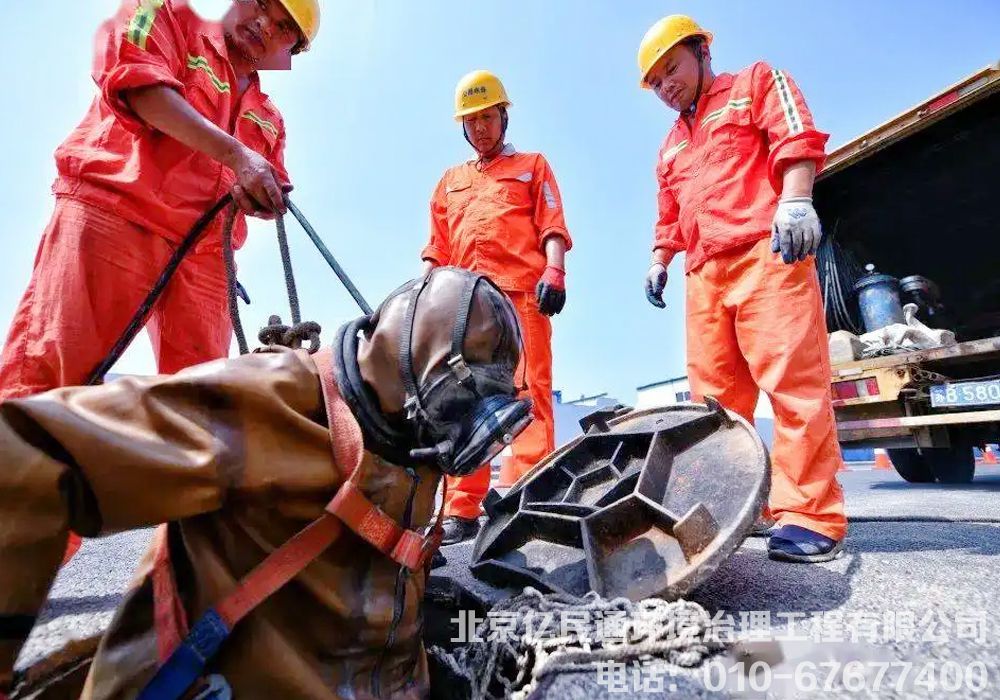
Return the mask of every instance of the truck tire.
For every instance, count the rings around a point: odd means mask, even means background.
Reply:
[[[930,466],[937,481],[943,484],[964,484],[973,482],[975,471],[975,456],[971,447],[967,445],[945,448],[923,449],[927,462]]]
[[[887,453],[897,473],[906,481],[912,483],[933,483],[935,479],[935,474],[929,461],[921,453],[914,449],[888,449]]]

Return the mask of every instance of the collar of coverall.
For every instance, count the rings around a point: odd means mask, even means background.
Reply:
[[[720,73],[715,78],[710,88],[703,91],[701,99],[718,93],[730,89],[734,80],[734,75],[729,73]],[[683,114],[679,114],[675,122],[680,123],[683,118]]]
[[[500,153],[493,159],[495,160],[501,157],[507,157],[512,156],[516,154],[516,150],[513,144],[508,142],[504,146]],[[479,162],[479,156],[471,158],[467,161],[470,165]]]
[[[731,87],[734,79],[733,75],[729,73],[721,73],[716,76],[710,88],[704,91],[704,95],[712,95],[722,91],[727,90]]]
[[[204,36],[220,55],[228,59],[228,49],[226,45],[224,32],[221,21],[209,21],[204,23],[203,28]]]

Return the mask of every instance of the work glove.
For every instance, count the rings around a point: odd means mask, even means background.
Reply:
[[[659,308],[665,308],[665,303],[662,297],[668,278],[667,268],[663,263],[657,262],[650,267],[645,280],[645,289],[647,300],[653,305]]]
[[[547,266],[536,287],[536,295],[540,312],[548,317],[560,313],[564,306],[566,298],[565,285],[565,271],[552,266]]]
[[[235,290],[237,295],[243,300],[245,304],[250,305],[251,301],[249,296],[244,286],[237,280],[235,282]]]
[[[773,222],[773,229],[771,249],[773,253],[781,253],[783,261],[788,264],[804,260],[808,257],[815,254],[819,246],[822,234],[820,221],[813,206],[811,197],[792,197],[779,201]]]

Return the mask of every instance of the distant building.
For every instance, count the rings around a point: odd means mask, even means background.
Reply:
[[[667,405],[690,401],[691,397],[690,385],[686,376],[682,376],[637,387],[637,394],[636,409],[642,409]]]
[[[555,442],[557,446],[565,444],[582,433],[579,424],[580,419],[593,412],[605,408],[611,408],[620,404],[618,400],[610,397],[605,393],[589,396],[582,396],[578,399],[567,401],[563,399],[561,391],[553,391],[554,400],[555,432]]]
[[[637,387],[636,409],[644,409],[688,402],[692,400],[690,384],[686,375],[647,384]],[[768,398],[762,395],[759,400],[757,410],[754,417],[755,426],[762,439],[770,450],[773,439],[773,414]]]
[[[620,404],[618,400],[610,397],[605,393],[587,396],[583,394],[579,399],[564,401],[561,391],[553,391],[553,401],[555,444],[556,448],[563,446],[582,433],[579,423],[580,419],[597,410],[604,408],[610,408]],[[495,470],[499,467],[500,461],[511,454],[511,447],[506,447],[492,462]]]

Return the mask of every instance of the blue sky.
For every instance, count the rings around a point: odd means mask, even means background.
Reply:
[[[287,163],[296,187],[293,196],[372,304],[419,270],[418,254],[427,237],[427,200],[444,169],[468,156],[468,148],[450,114],[455,81],[468,70],[487,67],[501,74],[514,101],[509,138],[519,149],[543,151],[557,175],[575,245],[568,258],[568,304],[554,322],[555,386],[569,397],[606,391],[633,402],[637,385],[684,373],[683,282],[680,261],[673,263],[664,312],[649,306],[641,293],[655,218],[654,165],[659,144],[675,118],[651,94],[637,89],[636,47],[647,27],[664,14],[687,11],[715,33],[714,62],[717,71],[732,71],[761,58],[791,73],[801,85],[820,128],[831,134],[830,146],[839,145],[1000,57],[1000,4],[994,0],[942,2],[885,0],[808,3],[781,0],[677,2],[581,0],[467,2],[383,0],[326,1],[323,28],[313,51],[298,58],[292,72],[264,74],[264,87],[283,112],[289,134]],[[5,8],[9,27],[0,74],[6,93],[0,119],[5,166],[0,173],[4,273],[0,278],[0,328],[6,329],[29,277],[38,241],[52,210],[53,150],[79,121],[94,93],[89,71],[94,30],[117,7],[117,0],[34,0]],[[337,325],[357,315],[357,308],[294,224],[290,229],[304,316],[321,322],[328,343]],[[238,261],[254,304],[243,312],[245,325],[254,331],[271,312],[287,313],[276,243],[270,226],[256,223]],[[118,371],[149,373],[155,366],[144,334],[119,364]],[[211,13],[225,0],[193,0],[193,4]]]

